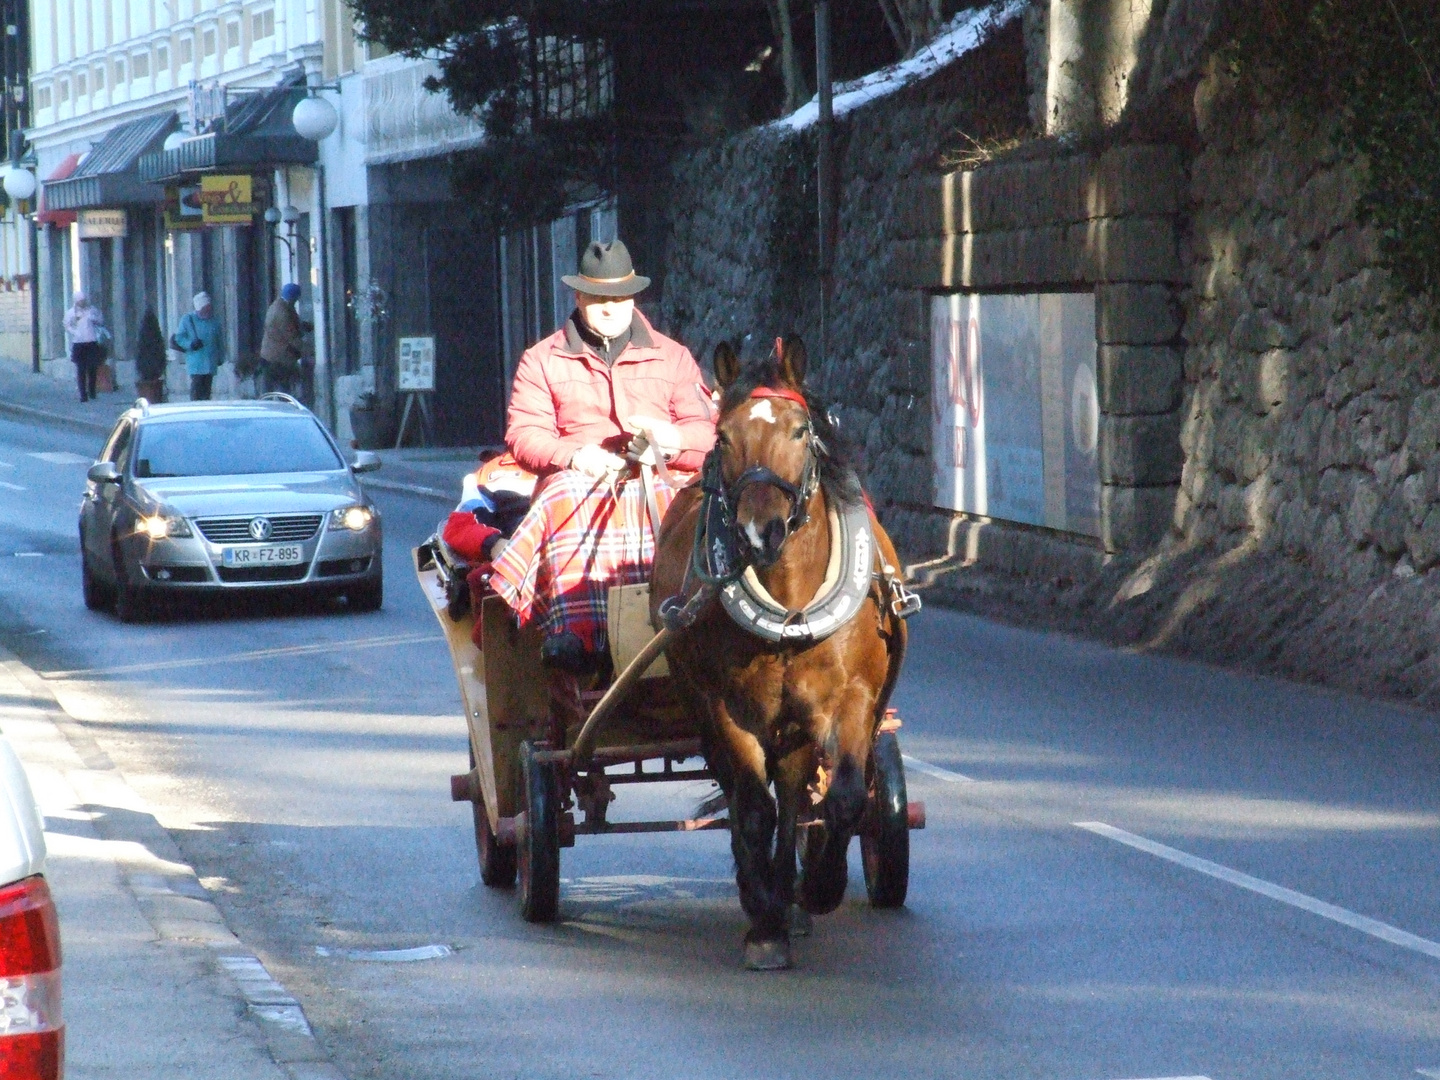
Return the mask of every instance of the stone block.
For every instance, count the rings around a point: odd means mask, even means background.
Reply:
[[[1135,415],[1170,413],[1178,406],[1182,387],[1182,363],[1179,350],[1164,346],[1125,346],[1103,345],[1098,350],[1098,380],[1101,412],[1114,415]]]
[[[1089,192],[1088,217],[1107,218],[1131,216],[1162,216],[1176,213],[1179,209],[1184,181],[1178,150],[1174,147],[1153,145],[1115,146],[1102,155],[1096,166]]]
[[[1169,285],[1119,283],[1099,285],[1096,290],[1097,339],[1100,344],[1130,345],[1155,345],[1171,343],[1178,335],[1182,324],[1181,311],[1173,290]]]
[[[1175,515],[1179,488],[1172,485],[1145,487],[1106,485],[1101,488],[1100,514],[1103,546],[1107,552],[1140,552],[1154,547],[1171,529]]]
[[[1183,458],[1180,442],[1181,418],[1179,412],[1155,416],[1120,416],[1102,415],[1100,427],[1100,474],[1102,483],[1132,486],[1157,486],[1177,483],[1181,474]]]
[[[1079,280],[1098,282],[1163,282],[1179,284],[1186,279],[1186,271],[1180,257],[1176,225],[1174,218],[1151,218],[1131,217],[1098,219],[1069,228],[1070,239],[1084,254],[1085,271]]]

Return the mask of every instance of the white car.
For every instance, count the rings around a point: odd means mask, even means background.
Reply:
[[[57,914],[44,874],[46,855],[42,821],[24,770],[6,739],[0,734],[0,1076],[8,1080],[58,1080],[63,1076],[64,1028],[61,1012],[61,950]]]

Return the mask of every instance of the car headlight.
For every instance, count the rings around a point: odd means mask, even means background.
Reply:
[[[336,529],[344,529],[352,531],[362,531],[368,527],[374,518],[373,512],[369,507],[357,505],[335,509],[330,515],[330,527]]]
[[[187,521],[183,516],[158,514],[139,518],[138,531],[144,534],[153,541],[169,538],[190,537],[192,533]]]

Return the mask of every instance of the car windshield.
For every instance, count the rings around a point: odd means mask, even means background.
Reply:
[[[309,416],[250,416],[142,424],[134,457],[136,478],[262,474],[340,470],[345,466],[315,420]]]

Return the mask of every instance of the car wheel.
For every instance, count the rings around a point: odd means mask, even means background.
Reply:
[[[353,610],[363,612],[371,612],[379,610],[383,603],[383,576],[377,576],[372,580],[348,590],[346,594],[348,604]]]
[[[88,556],[82,548],[82,592],[85,605],[88,609],[94,611],[103,610],[107,605],[110,598],[108,590],[104,588],[95,575]]]
[[[141,589],[129,582],[122,555],[117,544],[113,548],[113,555],[116,583],[114,594],[114,613],[122,623],[135,623],[144,621],[149,611],[149,605]]]

